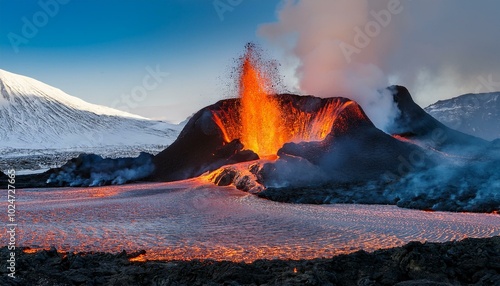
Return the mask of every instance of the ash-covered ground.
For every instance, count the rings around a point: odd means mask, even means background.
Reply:
[[[139,146],[125,146],[121,147],[117,146],[92,148],[88,147],[83,148],[63,149],[27,149],[5,148],[0,149],[0,170],[5,172],[11,169],[16,170],[18,174],[31,174],[44,172],[52,168],[58,168],[62,166],[72,159],[77,157],[81,154],[93,154],[101,156],[105,158],[113,158],[136,157],[142,152],[148,153],[154,155],[165,149],[169,145],[143,145]]]
[[[180,259],[207,259],[241,261],[249,262],[259,259],[310,259],[354,252],[361,249],[369,251],[402,245],[412,240],[441,242],[471,237],[488,237],[500,235],[500,216],[492,214],[433,212],[403,209],[395,206],[343,204],[331,205],[289,204],[262,199],[231,187],[219,187],[200,179],[168,183],[148,183],[113,186],[69,188],[21,189],[16,191],[16,209],[19,213],[18,246],[43,247],[55,246],[62,251],[99,251],[112,252],[146,250],[145,259],[175,260]],[[6,240],[8,233],[0,233],[0,239]],[[6,208],[7,202],[0,202],[0,207]]]
[[[206,171],[214,171],[208,176],[218,185],[233,185],[242,190],[257,194],[261,197],[282,202],[323,204],[336,203],[392,204],[402,207],[432,210],[482,212],[498,212],[500,208],[500,149],[497,141],[491,142],[450,129],[430,116],[414,102],[405,87],[395,86],[389,88],[400,113],[386,133],[377,129],[357,104],[352,104],[335,115],[335,121],[330,132],[322,141],[296,142],[286,143],[279,149],[275,160],[259,160],[246,163],[233,163],[255,160],[256,154],[243,156],[245,146],[237,139],[225,144],[223,134],[211,119],[211,112],[227,112],[228,104],[237,110],[237,103],[220,102],[205,109],[194,115],[177,141],[155,157],[154,162],[158,167],[152,177],[156,180],[182,179],[197,176]],[[280,103],[290,109],[292,114],[298,110],[321,110],[320,106],[326,106],[328,101],[312,97],[300,97],[285,94],[277,97]],[[199,149],[196,142],[210,142]],[[205,156],[208,160],[196,160]]]
[[[16,250],[18,269],[16,279],[8,278],[5,267],[0,270],[2,285],[193,285],[364,285],[431,286],[475,285],[480,286],[500,284],[500,237],[481,239],[467,239],[460,241],[441,243],[426,243],[412,242],[402,247],[376,251],[370,254],[364,251],[328,258],[305,260],[260,260],[250,263],[206,260],[133,262],[143,251],[128,253],[112,254],[99,252],[83,253],[73,253],[59,252],[54,248],[29,254]],[[6,247],[0,249],[2,257],[10,255]]]
[[[64,165],[41,174],[19,177],[20,187],[79,186],[92,186],[127,183],[141,180],[168,182],[193,178],[208,173],[214,183],[221,186],[231,185],[264,198],[282,202],[323,204],[338,203],[391,204],[402,207],[429,210],[481,212],[500,212],[500,147],[498,140],[491,142],[450,129],[433,118],[415,103],[407,89],[401,86],[392,86],[382,93],[391,97],[400,112],[385,132],[375,126],[357,103],[345,98],[321,98],[288,94],[275,95],[271,101],[281,109],[284,129],[272,136],[295,134],[300,137],[286,137],[274,156],[262,156],[245,146],[245,133],[240,125],[242,120],[239,115],[244,109],[241,99],[227,99],[204,108],[192,116],[176,140],[164,150],[154,156],[142,155],[136,158],[118,158],[114,160],[90,155],[83,155],[69,161]],[[0,177],[0,184],[6,180]]]

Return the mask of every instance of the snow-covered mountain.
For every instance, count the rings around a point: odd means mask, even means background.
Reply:
[[[425,108],[425,111],[447,126],[462,132],[488,140],[492,140],[500,138],[500,92],[492,93],[466,94],[447,100],[441,100]]]
[[[181,126],[151,120],[135,115],[110,108],[89,103],[70,95],[58,89],[31,78],[5,71],[0,69],[0,149],[42,149],[46,148],[71,150],[82,148],[123,148],[133,146],[156,145],[168,145],[173,142],[179,133]]]

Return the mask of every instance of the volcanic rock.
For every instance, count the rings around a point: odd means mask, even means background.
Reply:
[[[2,186],[2,188],[7,188],[8,183],[9,185],[8,179],[9,181],[9,177],[7,175],[0,171],[0,186]]]
[[[400,112],[389,132],[394,135],[398,135],[411,140],[417,140],[438,150],[453,151],[461,153],[469,151],[470,148],[483,147],[487,146],[488,142],[483,139],[457,131],[446,126],[434,118],[414,102],[408,90],[402,86],[392,86],[388,89],[392,91],[394,100]]]
[[[155,172],[148,178],[155,181],[172,181],[190,178],[198,176],[208,171],[212,171],[222,166],[236,163],[258,159],[258,155],[249,150],[244,150],[243,146],[239,140],[234,140],[230,142],[225,141],[221,130],[214,120],[213,112],[220,110],[231,112],[235,112],[236,117],[239,109],[239,103],[237,99],[229,99],[220,101],[210,106],[204,108],[193,115],[184,128],[177,139],[167,148],[155,156],[153,160],[155,167]]]
[[[94,154],[81,154],[76,157],[69,160],[62,166],[58,168],[52,168],[42,173],[20,175],[16,175],[16,188],[41,188],[70,186],[74,187],[79,186],[90,186],[119,185],[131,182],[142,180],[153,172],[154,168],[152,161],[153,155],[141,151],[137,157],[107,158]],[[0,185],[6,185],[8,177],[4,175],[0,174]]]
[[[301,96],[290,94],[282,94],[274,96],[283,111],[283,125],[290,126],[298,133],[296,143],[291,142],[284,144],[277,154],[281,159],[264,167],[261,173],[264,185],[280,184],[280,181],[288,181],[288,175],[298,178],[301,183],[310,184],[316,179],[326,179],[340,182],[363,181],[379,178],[388,171],[396,172],[400,163],[399,156],[407,156],[418,147],[395,139],[376,128],[357,103],[345,98],[328,98],[324,99],[311,96]],[[197,176],[207,171],[212,171],[225,165],[259,159],[258,155],[244,147],[238,137],[229,142],[220,126],[216,122],[215,114],[223,114],[239,125],[240,99],[227,99],[202,109],[191,118],[176,141],[154,158],[155,170],[150,179],[162,181],[180,180]],[[325,130],[325,139],[318,141],[302,142],[300,132],[308,132],[312,119],[325,109],[332,113],[326,116],[332,122],[330,129]],[[314,178],[309,177],[301,179],[295,171],[300,172],[303,167],[315,170],[311,173]]]
[[[321,141],[286,143],[278,152],[279,159],[275,162],[269,163],[264,165],[258,176],[265,187],[275,187],[282,188],[315,186],[334,183],[356,183],[377,180],[388,180],[388,174],[400,173],[402,159],[411,157],[413,153],[420,152],[421,147],[398,140],[378,129],[374,125],[361,108],[356,102],[343,98],[334,98],[322,99],[311,97],[300,97],[300,106],[308,106],[308,101],[319,101],[321,105],[325,105],[331,100],[341,100],[348,103],[336,116],[335,122],[325,138]],[[415,171],[434,165],[433,158],[426,158],[413,167]]]
[[[480,212],[494,212],[500,210],[500,199],[495,188],[500,177],[500,149],[497,141],[489,142],[451,129],[440,123],[415,104],[405,87],[391,87],[401,113],[392,128],[394,135],[388,135],[375,127],[358,104],[343,98],[322,99],[309,96],[279,95],[279,102],[288,107],[290,116],[296,114],[296,110],[315,112],[332,101],[341,101],[342,109],[330,115],[335,117],[335,121],[325,138],[318,141],[285,143],[277,152],[278,159],[222,167],[208,177],[218,185],[232,184],[240,190],[256,193],[261,197],[281,202],[322,204],[329,203],[348,203],[395,204],[401,207],[431,210]]]
[[[153,155],[146,153],[141,153],[137,158],[102,158],[101,156],[93,154],[82,154],[75,158],[70,160],[60,168],[52,169],[45,173],[50,177],[46,180],[47,186],[93,186],[123,184],[128,182],[142,179],[151,174],[154,169],[152,161]]]
[[[490,93],[464,94],[450,99],[440,100],[425,108],[428,113],[441,122],[449,127],[468,134],[482,138],[488,141],[500,138],[500,125],[497,123],[500,122],[500,92],[488,92]]]
[[[240,125],[241,100],[237,99],[222,100],[201,110],[193,116],[174,143],[154,158],[155,170],[150,179],[160,181],[170,181],[190,178],[212,171],[208,178],[220,186],[233,185],[239,189],[276,201],[298,203],[372,203],[395,204],[401,207],[451,211],[493,212],[500,210],[500,199],[495,188],[500,177],[500,150],[495,142],[489,142],[448,128],[429,115],[413,101],[407,89],[401,86],[392,86],[393,97],[401,112],[391,129],[392,136],[376,128],[358,104],[346,98],[321,98],[288,94],[273,95],[272,101],[279,105],[281,117],[275,128],[285,131],[283,136],[288,136],[276,153],[276,158],[258,155],[242,143],[239,136],[244,133]],[[267,130],[264,134],[277,135]]]
[[[251,263],[206,260],[180,261],[159,261],[133,262],[129,260],[144,252],[115,254],[95,252],[75,254],[44,250],[29,254],[16,249],[16,280],[7,276],[8,271],[5,267],[0,269],[0,285],[265,285],[428,285],[500,285],[500,236],[491,238],[473,239],[440,243],[429,243],[411,242],[401,247],[376,251],[372,253],[361,251],[336,257],[307,260],[257,260]],[[6,246],[0,249],[1,257],[6,257],[10,254]]]
[[[289,161],[294,157],[300,157],[317,166],[326,173],[330,182],[360,182],[379,179],[388,172],[397,172],[398,167],[401,163],[400,157],[409,157],[418,147],[397,140],[375,127],[359,105],[354,103],[342,111],[328,136],[321,142],[286,143],[279,151],[280,160]],[[422,162],[421,167],[432,162]]]
[[[52,184],[47,184],[47,180],[48,180],[52,171],[48,170],[47,172],[36,174],[20,175],[16,175],[15,180],[15,188],[26,188],[47,187],[55,187],[58,185]],[[9,177],[8,176],[0,174],[0,186],[7,186]]]

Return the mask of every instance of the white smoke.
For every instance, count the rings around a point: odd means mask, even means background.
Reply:
[[[322,97],[341,96],[347,97],[357,101],[364,109],[367,114],[378,127],[383,129],[397,113],[391,96],[378,92],[389,85],[387,78],[378,66],[379,54],[374,50],[381,50],[380,46],[361,32],[356,40],[365,46],[362,51],[360,46],[353,46],[354,37],[359,29],[363,29],[370,20],[372,8],[366,0],[322,0],[312,1],[286,2],[279,12],[279,22],[263,25],[258,32],[273,43],[285,49],[287,54],[299,58],[299,63],[296,69],[296,76],[299,80],[299,87],[302,92]]]
[[[265,185],[267,189],[260,193],[259,196],[273,200],[291,203],[320,203],[325,204],[348,203],[371,204],[395,204],[400,207],[428,210],[449,211],[491,212],[500,210],[500,163],[498,155],[492,158],[475,161],[461,166],[446,161],[434,167],[409,173],[393,182],[389,183],[382,181],[353,182],[348,184],[335,183],[335,175],[330,171],[327,177],[321,167],[302,163],[300,157],[295,157],[293,161],[285,161],[281,159],[269,164],[263,168],[261,176],[266,178]]]
[[[120,185],[128,182],[142,179],[150,175],[154,170],[154,165],[152,162],[153,155],[141,152],[139,156],[135,158],[115,158],[117,159],[106,158],[93,154],[82,154],[75,158],[69,161],[59,169],[55,169],[47,181],[48,184],[63,186],[91,186],[114,185]]]
[[[499,1],[489,0],[478,2],[465,0],[419,1],[391,0],[290,0],[283,2],[278,11],[278,22],[261,25],[258,33],[286,54],[282,63],[297,63],[292,67],[300,90],[305,93],[321,96],[344,96],[356,100],[379,128],[383,128],[395,114],[390,97],[377,94],[376,90],[395,83],[408,87],[418,104],[425,106],[439,100],[471,92],[488,92],[500,90],[500,57],[497,57],[499,17],[497,12],[500,7]]]

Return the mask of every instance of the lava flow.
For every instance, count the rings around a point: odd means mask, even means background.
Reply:
[[[262,70],[259,70],[256,60],[256,55],[251,47],[248,47],[241,69],[240,84],[241,109],[240,113],[242,130],[241,137],[242,144],[247,148],[262,156],[274,155],[284,142],[286,135],[280,124],[281,120],[281,111],[278,103],[275,98],[268,94],[270,85],[269,78]]]
[[[240,67],[239,86],[240,103],[236,112],[218,111],[213,111],[214,122],[218,125],[226,143],[238,138],[246,149],[252,150],[261,157],[274,157],[279,149],[288,142],[321,141],[330,133],[338,115],[346,107],[354,103],[353,101],[332,100],[315,110],[308,108],[300,108],[292,103],[283,101],[275,94],[270,75],[266,73],[266,63],[263,63],[252,45],[248,45]]]

